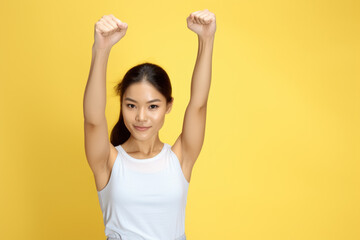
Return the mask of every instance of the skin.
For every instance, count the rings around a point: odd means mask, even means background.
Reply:
[[[106,65],[112,46],[125,36],[128,25],[112,15],[104,15],[95,25],[92,63],[84,97],[85,139],[85,149],[88,162],[94,174],[97,190],[99,191],[105,187],[110,177],[112,167],[118,154],[117,150],[108,140],[107,125],[105,115],[105,102],[106,97],[105,82]],[[215,14],[206,9],[191,13],[186,19],[188,28],[198,35],[198,52],[191,82],[191,96],[184,115],[182,131],[171,148],[178,158],[185,178],[190,183],[192,169],[199,155],[204,141],[207,103],[211,79],[213,44],[216,28],[216,21]],[[172,103],[166,103],[164,96],[153,87],[145,82],[130,85],[124,94],[122,109],[125,123],[131,134],[130,138],[122,145],[125,151],[134,158],[141,159],[153,157],[160,152],[164,144],[159,138],[159,131],[163,125],[166,114],[171,111]],[[152,126],[146,131],[140,132],[135,129],[135,125]],[[160,101],[151,103],[147,102],[154,99],[159,99]],[[125,99],[130,98],[136,102]]]
[[[163,144],[159,138],[159,131],[162,127],[165,119],[165,115],[171,111],[172,103],[166,103],[165,97],[154,87],[149,83],[145,81],[130,85],[124,94],[122,104],[122,111],[125,125],[131,134],[130,138],[122,145],[125,151],[134,158],[141,159],[149,158],[154,156],[161,151]],[[145,131],[140,131],[135,128],[135,126],[140,126],[151,127]],[[156,100],[156,101],[148,103],[152,100]]]

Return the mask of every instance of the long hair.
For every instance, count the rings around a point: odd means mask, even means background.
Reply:
[[[172,101],[172,89],[170,80],[165,70],[159,66],[151,63],[145,62],[145,63],[137,65],[127,71],[123,78],[121,82],[117,84],[114,88],[115,88],[116,94],[120,96],[120,110],[119,119],[112,130],[110,138],[110,142],[115,146],[122,144],[127,141],[130,136],[130,132],[125,125],[122,113],[122,102],[124,94],[127,88],[132,84],[140,82],[145,81],[151,84],[163,95],[168,103]]]

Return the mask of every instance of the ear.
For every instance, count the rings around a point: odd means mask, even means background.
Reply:
[[[171,102],[167,103],[167,107],[166,114],[170,113],[170,111],[171,111],[174,100],[174,98],[172,98]]]

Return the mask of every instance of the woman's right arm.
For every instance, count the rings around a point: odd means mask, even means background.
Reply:
[[[107,123],[105,114],[106,100],[106,74],[107,64],[111,48],[115,44],[125,35],[127,28],[127,24],[123,23],[112,15],[105,15],[95,25],[94,36],[95,40],[92,49],[92,57],[89,75],[84,94],[83,103],[84,125],[85,147],[86,156],[91,169],[95,173],[104,170],[110,154],[111,145],[109,139]]]
[[[106,96],[106,73],[107,63],[109,55],[109,51],[103,50],[97,50],[93,48],[92,53],[92,60],[88,79],[85,90],[83,102],[84,122],[85,152],[90,167],[94,173],[104,168],[109,157],[110,149],[108,137],[107,121],[105,116]]]
[[[93,125],[95,126],[104,123],[105,119],[106,95],[106,74],[107,64],[109,56],[110,51],[103,49],[95,49],[93,45],[92,50],[92,57],[90,71],[85,90],[83,102],[84,118],[84,123],[89,125]]]

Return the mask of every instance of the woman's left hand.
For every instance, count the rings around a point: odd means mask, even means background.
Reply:
[[[194,12],[189,15],[187,19],[187,27],[198,35],[201,39],[213,38],[216,31],[216,21],[215,14],[211,12],[207,9],[203,10]]]

